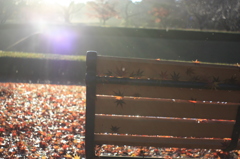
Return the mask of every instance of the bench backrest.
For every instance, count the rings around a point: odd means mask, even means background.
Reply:
[[[121,145],[144,146],[167,147],[202,148],[231,150],[236,148],[238,142],[240,122],[240,112],[238,107],[240,100],[240,68],[236,65],[223,65],[203,64],[198,61],[188,62],[174,62],[157,60],[123,58],[98,56],[96,52],[88,52],[87,57],[87,71],[86,82],[87,88],[86,123],[86,152],[87,158],[94,158],[95,152],[94,151],[95,144],[110,144]],[[226,142],[229,146],[223,147]]]

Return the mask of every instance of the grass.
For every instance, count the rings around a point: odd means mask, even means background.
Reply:
[[[40,59],[44,59],[61,60],[78,61],[84,61],[86,60],[86,56],[82,56],[68,55],[50,54],[34,53],[17,52],[1,51],[0,49],[0,58],[3,57],[21,58],[25,58]]]
[[[61,60],[78,61],[86,61],[86,56],[80,55],[79,56],[73,55],[66,55],[52,54],[34,53],[17,52],[1,51],[0,49],[0,58],[3,57],[21,58],[25,58],[40,59],[44,59]],[[208,64],[215,65],[221,65],[234,66],[238,66],[239,68],[239,64],[235,64],[219,63],[204,62],[200,61],[191,61],[173,60],[161,59],[161,61],[177,62],[194,63]]]

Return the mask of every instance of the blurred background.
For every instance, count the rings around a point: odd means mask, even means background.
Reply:
[[[44,53],[75,55],[85,55],[87,50],[94,50],[103,55],[148,58],[156,58],[176,60],[199,60],[210,62],[237,63],[240,56],[239,52],[240,48],[239,42],[240,18],[240,0],[50,0],[0,0],[0,50],[6,51]]]
[[[124,27],[151,28],[166,29],[186,29],[209,30],[240,31],[240,0],[6,0],[0,0],[0,24],[11,23],[39,23],[39,25],[43,25],[46,23],[64,23],[79,24],[98,25]]]

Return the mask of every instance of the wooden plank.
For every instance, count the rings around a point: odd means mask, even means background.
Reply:
[[[128,115],[151,116],[171,117],[186,118],[216,119],[235,120],[238,107],[238,104],[232,105],[234,104],[216,103],[211,104],[209,103],[204,103],[192,100],[180,100],[182,101],[174,100],[176,101],[171,100],[151,98],[138,98],[124,97],[124,98],[105,96],[98,96],[96,101],[95,114],[105,114]]]
[[[172,147],[187,148],[191,148],[214,149],[221,149],[225,148],[223,146],[226,141],[227,140],[219,139],[204,139],[196,138],[198,139],[190,138],[175,138],[157,137],[153,137],[135,136],[117,135],[113,135],[95,134],[95,143],[98,144],[106,144],[119,145],[138,146],[144,146],[163,147]],[[238,150],[240,148],[239,144],[238,146]]]
[[[97,84],[96,93],[100,95],[111,95],[120,96],[118,95],[125,96],[142,97],[159,98],[180,99],[189,100],[193,99],[201,101],[209,101],[232,102],[239,103],[240,99],[240,91],[217,90],[209,89],[202,89],[180,88],[167,87],[153,86],[141,86],[129,85],[109,84]]]
[[[240,78],[239,66],[220,65],[206,64],[200,64],[196,62],[191,63],[181,62],[174,62],[145,59],[134,59],[128,58],[110,57],[98,56],[97,65],[97,72],[99,76],[128,77],[136,78],[140,78],[147,79],[145,78],[164,80],[192,81],[211,82],[230,83],[235,84],[239,84]]]
[[[95,133],[107,133],[105,132],[112,133],[126,134],[147,135],[156,135],[171,136],[192,137],[196,137],[201,138],[199,137],[218,138],[231,138],[234,122],[215,122],[211,121],[205,122],[198,122],[194,120],[172,119],[150,118],[133,117],[111,116],[107,116],[97,115],[95,118]]]

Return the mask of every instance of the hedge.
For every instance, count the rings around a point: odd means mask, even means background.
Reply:
[[[72,56],[60,55],[44,54],[24,53],[10,52],[6,52],[0,51],[0,81],[3,82],[8,82],[41,83],[64,84],[79,84],[83,85],[85,76],[85,57],[81,56]]]

